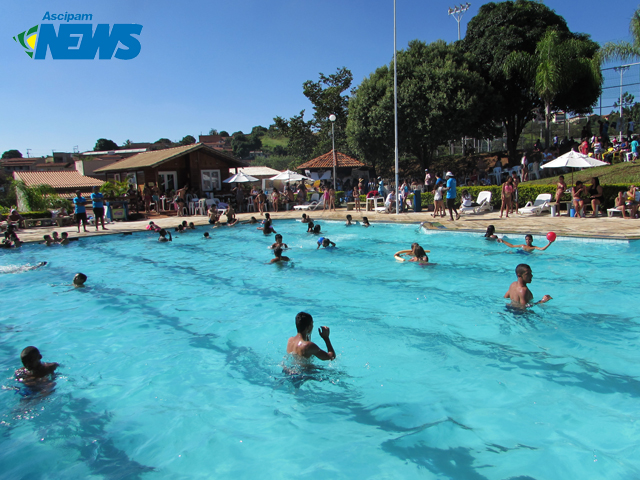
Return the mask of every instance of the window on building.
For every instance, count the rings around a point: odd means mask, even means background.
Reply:
[[[202,190],[206,191],[221,190],[220,170],[201,170],[202,186]]]

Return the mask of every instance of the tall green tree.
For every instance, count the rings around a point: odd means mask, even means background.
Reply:
[[[94,151],[107,151],[116,150],[119,148],[117,144],[111,140],[105,139],[106,138],[101,138],[99,139],[98,139],[94,147]]]
[[[328,152],[332,147],[332,126],[329,117],[335,115],[334,129],[336,150],[339,150],[347,154],[351,153],[346,138],[346,128],[348,113],[349,96],[345,92],[350,88],[353,78],[351,71],[345,67],[337,69],[336,74],[326,75],[320,72],[320,79],[316,82],[308,80],[303,83],[303,93],[313,105],[314,112],[310,120],[304,120],[304,109],[299,115],[286,119],[279,117],[274,117],[275,127],[280,134],[289,138],[287,150],[292,155],[299,157],[302,162]]]
[[[314,150],[317,144],[317,140],[313,130],[313,122],[304,120],[305,110],[302,110],[299,115],[294,116],[287,120],[279,116],[274,118],[274,125],[281,136],[288,137],[287,152],[291,155],[298,158],[301,163],[312,158]]]
[[[499,95],[496,101],[487,112],[488,119],[503,124],[506,131],[508,152],[511,159],[515,159],[518,140],[525,125],[535,117],[535,111],[543,109],[543,103],[533,87],[536,78],[523,72],[518,73],[513,70],[508,78],[504,66],[507,57],[514,52],[524,52],[534,56],[538,44],[550,27],[569,38],[587,38],[583,35],[575,35],[570,32],[564,19],[541,2],[528,0],[496,2],[491,2],[481,6],[477,15],[469,22],[465,38],[460,43],[461,48],[472,55],[477,62],[481,74]],[[585,93],[581,87],[579,91],[556,97],[557,108],[578,113],[589,112],[591,105],[591,95]]]
[[[22,158],[23,156],[20,151],[15,149],[10,149],[12,150],[8,150],[3,153],[1,158],[3,159],[18,158]]]
[[[640,56],[640,7],[638,7],[631,17],[629,28],[632,38],[631,42],[624,41],[618,42],[610,42],[605,44],[600,51],[600,57],[601,61],[619,60],[626,61],[639,58]]]
[[[455,46],[440,40],[429,45],[417,40],[409,43],[408,49],[398,52],[398,118],[399,150],[401,155],[416,158],[423,169],[427,166],[438,146],[465,136],[481,137],[493,131],[493,124],[486,118],[485,113],[493,100],[493,93],[481,76],[473,68],[473,59]],[[355,89],[349,105],[349,116],[347,132],[351,147],[358,157],[377,169],[388,170],[394,162],[393,64],[378,69]]]
[[[262,143],[258,135],[245,135],[241,133],[235,133],[231,142],[234,155],[240,159],[244,159],[248,158],[251,151],[259,150],[262,146]]]
[[[545,129],[545,145],[548,149],[550,142],[550,124],[553,112],[558,109],[557,99],[565,98],[565,103],[569,108],[574,107],[565,97],[570,96],[575,97],[575,91],[581,91],[592,97],[580,99],[578,108],[593,105],[597,100],[601,91],[602,78],[596,53],[598,47],[592,41],[584,37],[574,37],[550,28],[537,44],[535,52],[531,54],[523,51],[515,51],[505,58],[504,69],[507,79],[523,74],[534,79],[531,87],[533,94],[537,95],[544,105]]]

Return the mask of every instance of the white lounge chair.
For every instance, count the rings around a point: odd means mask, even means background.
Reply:
[[[324,196],[318,200],[317,200],[313,200],[314,196],[316,196],[316,199],[318,198],[317,194],[313,194],[312,196],[312,201],[309,203],[302,205],[296,205],[294,206],[294,210],[315,210],[319,207],[323,205],[324,205]]]
[[[493,207],[491,204],[491,197],[492,195],[490,191],[481,191],[477,198],[477,204],[479,205],[468,207],[461,206],[460,213],[473,213],[475,214],[486,211],[493,211]]]
[[[551,194],[539,194],[534,203],[528,202],[524,207],[519,209],[519,214],[531,214],[540,215],[544,211],[550,211],[551,207],[549,204],[551,200],[552,196]]]

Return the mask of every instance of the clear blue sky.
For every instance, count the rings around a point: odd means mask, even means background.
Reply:
[[[393,0],[251,0],[219,1],[120,0],[103,2],[35,0],[28,2],[3,2],[0,19],[1,102],[0,131],[0,152],[14,148],[32,156],[48,155],[53,151],[92,150],[98,137],[110,138],[117,143],[154,141],[164,136],[176,141],[189,134],[195,137],[212,129],[249,132],[254,125],[269,126],[274,116],[290,117],[305,109],[311,115],[311,107],[302,93],[302,83],[309,79],[317,81],[319,72],[330,74],[343,65],[353,72],[355,86],[381,65],[389,63],[393,55]],[[131,60],[31,60],[11,37],[41,22],[45,12],[92,13],[94,23],[137,23],[142,25],[140,56]],[[619,0],[607,4],[590,0],[550,0],[543,2],[566,19],[571,31],[587,33],[600,43],[629,39],[628,24],[639,0]],[[454,3],[442,0],[397,0],[397,48],[404,49],[411,39],[456,41],[457,35],[456,21],[446,13]],[[473,1],[461,24],[463,36],[468,22],[486,1]]]

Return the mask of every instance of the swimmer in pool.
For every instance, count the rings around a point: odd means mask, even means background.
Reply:
[[[312,223],[312,221],[311,217],[306,214],[303,213],[302,216],[301,223]]]
[[[276,258],[271,259],[270,263],[286,262],[290,261],[290,258],[282,255],[282,248],[278,247],[274,249],[274,257]]]
[[[44,241],[43,244],[47,245],[45,246],[50,246],[55,244],[58,243],[54,241],[50,235],[44,235],[43,237]]]
[[[74,277],[73,282],[74,287],[85,287],[84,283],[86,282],[87,278],[86,274],[81,273],[77,273]]]
[[[308,233],[313,233],[314,229],[314,225],[313,221],[309,221],[308,224],[307,234]]]
[[[320,247],[327,248],[330,244],[331,246],[332,247],[336,247],[336,244],[328,239],[329,238],[322,237],[318,239],[317,244],[318,244],[317,249],[320,249]]]
[[[539,304],[545,303],[552,299],[551,295],[546,295],[539,301],[533,304],[529,303],[533,300],[533,295],[527,286],[527,284],[531,283],[533,277],[531,267],[526,264],[519,264],[516,268],[517,281],[512,283],[504,297],[511,300],[511,306],[524,309],[524,308]]]
[[[365,227],[369,227],[370,225],[369,221],[367,217],[363,217],[362,222],[362,226]]]
[[[304,312],[299,312],[296,317],[296,324],[297,334],[289,339],[287,345],[287,353],[309,359],[312,355],[324,361],[335,359],[336,355],[329,338],[330,330],[327,326],[321,326],[318,330],[320,336],[325,342],[327,350],[326,352],[321,349],[314,343],[310,341],[311,334],[313,330],[313,319],[311,315]]]
[[[350,215],[346,215],[346,221],[345,226],[349,226],[353,225],[352,220],[352,216]]]
[[[276,234],[275,237],[275,242],[268,248],[273,249],[279,248],[283,249],[285,248],[289,249],[288,245],[283,243],[283,238],[281,234]]]
[[[20,359],[24,368],[20,368],[15,371],[15,375],[19,382],[38,379],[54,373],[59,364],[54,362],[48,363],[41,363],[42,356],[37,348],[31,346],[24,349],[20,355]]]
[[[499,238],[497,240],[498,243],[502,243],[511,248],[520,248],[526,252],[530,253],[536,250],[545,251],[554,241],[550,241],[545,247],[537,247],[532,244],[533,240],[533,236],[529,234],[525,235],[525,240],[526,244],[522,245],[514,245]]]
[[[495,228],[493,225],[489,225],[484,236],[485,239],[490,240],[494,240],[498,239],[497,235],[495,235]]]
[[[421,246],[417,245],[413,251],[414,255],[413,257],[408,260],[411,262],[415,262],[426,265],[434,265],[436,264],[431,264],[429,263],[429,259],[425,251]]]
[[[205,239],[211,239],[210,234],[209,236],[209,232],[204,232],[203,237]]]
[[[171,232],[164,229],[161,229],[159,232],[159,236],[158,241],[161,242],[171,242],[172,240]],[[165,238],[168,234],[169,238]]]

